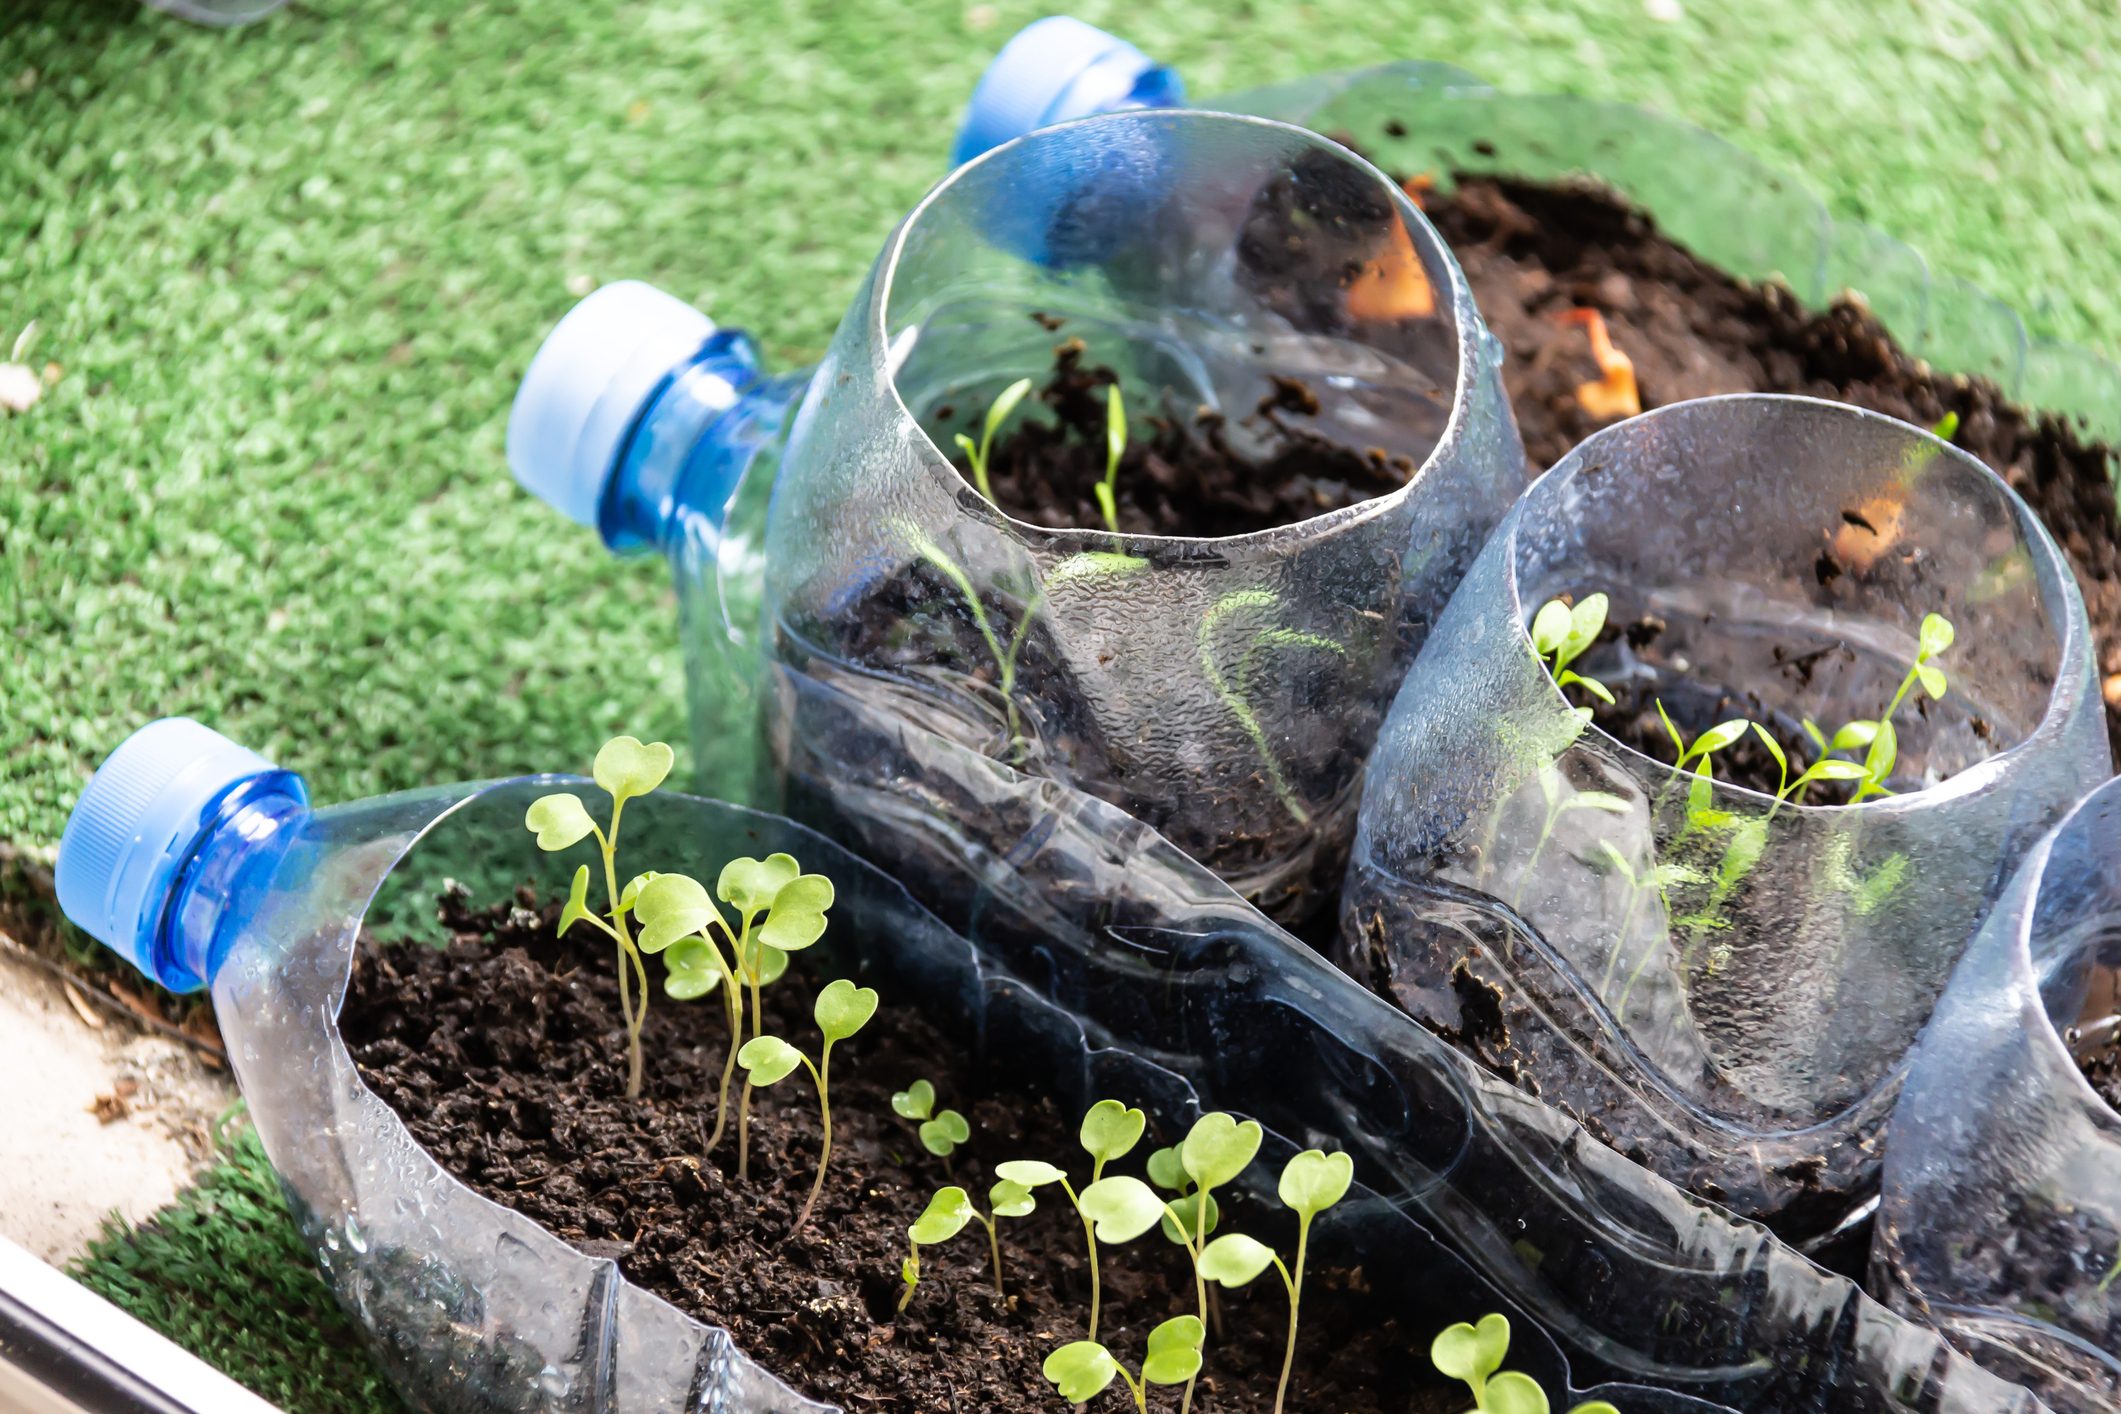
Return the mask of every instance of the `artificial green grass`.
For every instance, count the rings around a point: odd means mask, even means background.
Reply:
[[[15,3],[0,20],[0,336],[39,320],[35,359],[62,371],[42,403],[0,427],[0,843],[47,852],[95,760],[147,717],[190,712],[306,774],[319,800],[529,769],[577,768],[616,730],[681,741],[680,665],[662,566],[619,562],[513,488],[500,457],[507,405],[527,356],[576,295],[613,277],[646,277],[755,332],[785,362],[816,355],[892,223],[939,173],[957,109],[994,48],[1042,7],[940,0],[788,0],[770,7],[664,0],[613,6],[569,0],[387,6],[314,0],[235,34],[196,30],[121,1]],[[1689,117],[1810,181],[1835,213],[1868,219],[2021,308],[2036,331],[2121,349],[2121,294],[2108,229],[2121,195],[2121,157],[2107,147],[2121,107],[2121,13],[2102,0],[1784,0],[1564,0],[1480,6],[1316,0],[1302,8],[1087,0],[1075,9],[1180,66],[1199,95],[1403,56],[1447,59],[1510,87],[1625,97]],[[309,1297],[252,1149],[238,1149],[232,1171],[257,1180],[242,1211],[195,1201],[136,1242],[107,1241],[86,1268],[105,1286],[135,1273],[134,1307],[295,1409],[374,1408],[371,1378]],[[241,1238],[261,1276],[233,1284],[220,1256]]]
[[[276,1178],[253,1132],[246,1128],[226,1146],[220,1160],[172,1205],[135,1230],[113,1220],[73,1269],[79,1280],[145,1324],[201,1355],[271,1401],[303,1414],[394,1414],[404,1408],[371,1366],[359,1333],[334,1302],[290,1219]]]

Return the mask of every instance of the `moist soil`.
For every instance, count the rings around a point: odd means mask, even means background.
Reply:
[[[2016,408],[1988,380],[1936,374],[1902,350],[1867,309],[1847,300],[1810,314],[1783,287],[1738,282],[1662,235],[1650,218],[1602,190],[1462,176],[1448,195],[1423,192],[1424,209],[1460,262],[1486,324],[1505,344],[1504,382],[1533,468],[1549,467],[1585,436],[1607,424],[1587,415],[1575,397],[1577,386],[1599,375],[1584,332],[1556,317],[1576,307],[1599,310],[1616,347],[1631,358],[1645,409],[1697,397],[1745,391],[1804,394],[1850,403],[1929,428],[1952,412],[1960,419],[1952,441],[2000,472],[2037,512],[2068,556],[2085,597],[2102,683],[2121,673],[2121,523],[2115,511],[2115,450],[2089,441],[2066,419]],[[2107,730],[2121,759],[2121,683],[2106,697]]]
[[[863,1033],[833,1051],[834,1149],[822,1200],[804,1232],[791,1232],[814,1174],[820,1136],[814,1090],[796,1077],[753,1097],[751,1179],[737,1180],[735,1130],[702,1162],[727,1037],[718,1003],[652,1002],[643,1039],[648,1064],[643,1096],[625,1100],[616,975],[609,945],[554,938],[559,905],[521,895],[514,905],[473,912],[457,897],[443,900],[449,947],[363,943],[339,1022],[361,1074],[443,1167],[486,1197],[529,1217],[589,1255],[614,1258],[629,1280],[700,1319],[730,1329],[740,1347],[800,1391],[855,1411],[980,1414],[1065,1408],[1039,1370],[1047,1353],[1084,1335],[1089,1290],[1081,1227],[1063,1200],[1043,1196],[1035,1215],[1001,1222],[1007,1299],[996,1298],[981,1228],[923,1253],[922,1281],[906,1313],[897,1313],[907,1228],[939,1186],[956,1182],[983,1199],[997,1161],[1034,1156],[1069,1165],[1075,1128],[1045,1097],[986,1086],[985,1070],[907,1007],[887,1002]],[[1350,1414],[1455,1414],[1465,1395],[1425,1365],[1431,1332],[1377,1317],[1360,1268],[1310,1274],[1292,1394],[1298,1406]],[[1240,1414],[1271,1410],[1286,1328],[1280,1283],[1218,1294],[1225,1333],[1211,1343],[1195,1409]],[[1154,1234],[1104,1255],[1102,1338],[1132,1367],[1155,1323],[1194,1308],[1184,1254]],[[891,1094],[923,1076],[970,1119],[975,1138],[946,1162],[927,1153],[890,1105]],[[767,994],[770,1027],[815,1054],[810,983],[794,975]],[[1258,1231],[1273,1218],[1236,1196],[1227,1201],[1226,1225]],[[1151,1408],[1177,1408],[1176,1391],[1159,1392]]]

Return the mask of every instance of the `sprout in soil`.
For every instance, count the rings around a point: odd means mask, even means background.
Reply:
[[[1254,1120],[1239,1121],[1225,1112],[1208,1112],[1197,1120],[1179,1147],[1180,1166],[1195,1187],[1186,1204],[1193,1209],[1185,1225],[1187,1248],[1194,1270],[1197,1306],[1203,1322],[1208,1312],[1206,1277],[1201,1268],[1202,1245],[1212,1190],[1235,1181],[1254,1160],[1263,1138],[1262,1127]],[[1195,1385],[1189,1377],[1181,1405],[1182,1413],[1190,1409]]]
[[[641,929],[641,950],[666,953],[666,993],[680,999],[702,996],[728,981],[723,997],[732,1032],[718,1096],[716,1125],[706,1144],[711,1154],[726,1127],[729,1092],[744,1036],[743,993],[748,988],[752,1003],[751,1034],[763,1034],[761,992],[786,972],[789,953],[807,948],[823,934],[834,891],[829,878],[805,874],[793,856],[778,853],[762,860],[741,857],[724,866],[715,892],[737,909],[738,925],[733,928],[699,882],[682,874],[643,874],[628,891]],[[739,1127],[739,1178],[748,1178],[748,1101],[750,1084],[747,1080]],[[731,943],[725,955],[716,933]]]
[[[1100,1239],[1113,1243],[1129,1243],[1160,1221],[1163,1204],[1141,1180],[1121,1176],[1105,1177],[1105,1165],[1127,1155],[1139,1141],[1147,1123],[1143,1112],[1106,1098],[1093,1105],[1082,1121],[1078,1139],[1093,1161],[1090,1183],[1078,1194],[1060,1167],[1038,1160],[1014,1160],[997,1165],[996,1175],[1030,1190],[1058,1183],[1084,1225],[1091,1278],[1091,1299],[1087,1339],[1096,1340],[1101,1311]]]
[[[977,630],[997,665],[997,686],[1002,696],[1007,717],[1008,743],[1012,750],[1023,739],[1014,695],[1017,661],[1044,596],[1043,586],[1033,583],[1006,649],[996,633],[974,582],[964,568],[911,521],[900,520],[895,523],[898,534],[912,547],[915,553],[945,576],[967,604]]]
[[[1304,1277],[1309,1232],[1315,1216],[1337,1204],[1346,1193],[1352,1180],[1352,1159],[1346,1154],[1307,1150],[1290,1159],[1279,1180],[1278,1193],[1284,1205],[1298,1213],[1299,1229],[1293,1272],[1271,1248],[1243,1234],[1234,1233],[1215,1239],[1202,1251],[1199,1264],[1201,1274],[1229,1289],[1250,1284],[1270,1263],[1278,1270],[1287,1291],[1289,1310],[1284,1362],[1273,1409],[1279,1414],[1284,1407],[1297,1344],[1300,1294]]]
[[[989,1192],[991,1216],[979,1213],[963,1188],[953,1185],[942,1188],[932,1197],[923,1212],[908,1229],[910,1250],[900,1269],[904,1285],[897,1309],[902,1313],[907,1307],[919,1283],[919,1247],[937,1245],[958,1235],[970,1222],[979,1221],[989,1236],[996,1297],[1006,1299],[996,1219],[1027,1216],[1036,1210],[1036,1197],[1026,1186],[1005,1178],[993,1184]]]
[[[628,735],[607,741],[594,758],[593,778],[612,798],[612,811],[608,828],[599,828],[578,796],[568,791],[541,796],[526,811],[525,826],[535,833],[538,847],[551,853],[566,849],[594,834],[601,854],[610,915],[609,922],[587,906],[589,867],[578,867],[557,930],[562,936],[575,921],[586,921],[609,936],[617,947],[620,1001],[627,1032],[627,1098],[638,1098],[642,1081],[641,1033],[649,1001],[646,970],[628,922],[629,903],[618,885],[616,851],[622,813],[627,800],[652,793],[667,777],[674,759],[672,749],[664,743],[643,743]],[[631,995],[637,982],[640,995],[637,1009]]]
[[[1107,464],[1103,480],[1093,489],[1108,529],[1116,536],[1119,532],[1116,508],[1116,481],[1120,462],[1127,446],[1127,425],[1120,387],[1115,383],[1108,386],[1106,438]]]
[[[1031,378],[1023,378],[1005,388],[990,406],[986,414],[981,438],[977,444],[962,432],[955,437],[956,444],[964,451],[973,472],[975,483],[981,495],[991,503],[994,499],[989,478],[989,459],[993,440],[1002,424],[1033,387]]]
[[[934,1110],[936,1093],[931,1081],[917,1078],[908,1089],[894,1093],[891,1099],[892,1109],[902,1117],[919,1123],[918,1135],[923,1145],[930,1153],[947,1159],[959,1144],[969,1141],[970,1128],[965,1116],[953,1109]]]
[[[1956,411],[1947,411],[1930,429],[1932,435],[1948,443],[1953,440],[1960,426],[1960,417]]]
[[[814,1017],[823,1038],[817,1063],[780,1037],[756,1033],[741,1049],[737,1061],[747,1072],[747,1085],[772,1086],[792,1072],[800,1064],[810,1071],[818,1092],[821,1116],[822,1140],[816,1175],[812,1187],[791,1234],[800,1232],[809,1220],[822,1189],[832,1149],[832,1120],[829,1105],[830,1058],[834,1044],[856,1035],[873,1016],[879,1003],[876,991],[839,978],[823,987],[814,1002]]]
[[[1475,1414],[1547,1414],[1551,1406],[1543,1389],[1534,1379],[1520,1372],[1500,1370],[1511,1338],[1508,1319],[1500,1313],[1489,1313],[1476,1324],[1458,1323],[1440,1332],[1432,1343],[1431,1356],[1435,1368],[1447,1377],[1467,1383],[1475,1400]],[[1569,1414],[1620,1414],[1614,1406],[1602,1399],[1575,1405]]]
[[[1548,600],[1535,614],[1530,633],[1535,651],[1547,665],[1559,689],[1574,685],[1609,705],[1616,700],[1604,683],[1572,671],[1568,665],[1595,643],[1605,624],[1609,600],[1604,593],[1594,593],[1572,607],[1559,599]],[[1588,722],[1592,708],[1577,707],[1577,715]]]
[[[1248,640],[1234,667],[1226,672],[1216,650],[1223,623],[1235,615],[1267,612],[1279,605],[1279,597],[1270,590],[1235,590],[1215,602],[1203,617],[1197,633],[1197,653],[1206,680],[1246,733],[1263,765],[1269,785],[1299,824],[1308,824],[1310,819],[1288,782],[1265,729],[1251,703],[1252,675],[1259,655],[1269,649],[1302,649],[1329,652],[1345,658],[1347,652],[1341,645],[1320,635],[1277,625],[1262,626]]]
[[[1093,1341],[1076,1341],[1054,1351],[1043,1363],[1043,1372],[1064,1399],[1079,1405],[1105,1390],[1116,1376],[1125,1383],[1140,1414],[1148,1414],[1147,1386],[1190,1384],[1201,1368],[1205,1329],[1199,1318],[1189,1315],[1169,1319],[1151,1330],[1139,1378],[1129,1372],[1106,1347]]]

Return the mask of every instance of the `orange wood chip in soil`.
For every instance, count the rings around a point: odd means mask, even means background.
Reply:
[[[1561,322],[1582,326],[1586,330],[1594,359],[1601,371],[1602,377],[1579,384],[1575,397],[1588,415],[1601,421],[1615,421],[1640,414],[1643,409],[1631,359],[1613,344],[1602,315],[1596,309],[1576,308],[1560,313]]]

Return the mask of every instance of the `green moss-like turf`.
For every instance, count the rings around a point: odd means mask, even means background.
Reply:
[[[680,665],[662,566],[619,562],[514,489],[500,457],[507,404],[528,354],[578,293],[613,277],[646,277],[753,331],[785,362],[816,355],[892,223],[939,173],[957,111],[993,48],[1042,7],[940,0],[792,0],[767,8],[692,0],[522,0],[394,6],[310,0],[234,34],[194,29],[119,0],[0,1],[0,347],[31,318],[59,381],[29,414],[0,418],[0,843],[47,852],[94,761],[146,717],[190,712],[306,774],[320,800],[529,769],[580,768],[613,731],[680,740]],[[1745,0],[1568,0],[1441,6],[1397,0],[1317,0],[1304,7],[1088,0],[1076,10],[1179,65],[1199,95],[1397,57],[1445,58],[1510,87],[1625,97],[1686,116],[1808,179],[1836,212],[1870,220],[2020,307],[2039,333],[2121,347],[2110,215],[2121,203],[2121,14],[2103,0]],[[100,1248],[89,1270],[106,1285],[155,1252],[133,1304],[297,1409],[365,1409],[369,1377],[336,1336],[304,1344],[304,1321],[278,1325],[294,1271],[233,1290],[210,1254],[240,1226],[293,1261],[262,1186],[240,1223],[216,1206]],[[217,1338],[187,1311],[219,1289],[231,1331],[281,1331],[272,1339]]]

